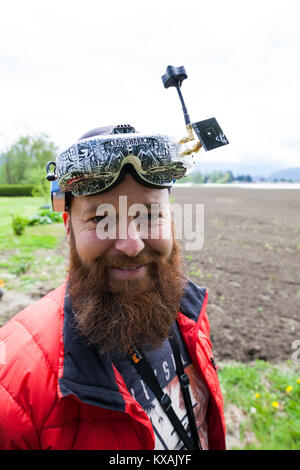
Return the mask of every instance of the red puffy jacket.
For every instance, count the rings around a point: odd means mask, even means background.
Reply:
[[[110,361],[99,362],[99,357],[75,335],[69,320],[66,287],[66,283],[16,315],[4,326],[0,329],[1,360],[0,367],[0,450],[99,450],[154,450],[154,435],[151,423],[147,415],[127,389],[121,375]],[[210,449],[225,449],[225,428],[222,396],[214,363],[209,335],[209,325],[206,313],[207,291],[189,281],[178,315],[178,323],[182,336],[195,367],[207,386],[210,398],[207,411],[208,439]]]

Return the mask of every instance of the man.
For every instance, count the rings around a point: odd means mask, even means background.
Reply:
[[[183,176],[185,170],[174,144],[164,136],[141,136],[130,126],[118,126],[113,128],[99,128],[88,133],[58,157],[55,176],[60,184],[52,194],[54,210],[63,199],[64,220],[70,247],[69,275],[64,284],[15,316],[0,331],[0,340],[5,346],[6,360],[0,366],[0,449],[76,450],[80,449],[139,450],[168,449],[225,449],[225,431],[222,398],[209,339],[209,325],[206,313],[207,292],[187,279],[183,272],[179,244],[175,237],[170,215],[169,192],[173,180]]]

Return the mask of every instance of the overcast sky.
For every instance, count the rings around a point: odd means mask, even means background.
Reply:
[[[88,130],[102,125],[128,123],[145,132],[159,132],[182,137],[186,132],[179,100],[175,88],[164,89],[161,79],[167,65],[185,66],[189,78],[183,82],[182,90],[192,121],[216,117],[231,144],[205,154],[203,148],[198,155],[201,160],[214,161],[255,162],[283,167],[300,166],[300,29],[299,25],[300,9],[299,0],[213,0],[180,1],[174,0],[113,0],[108,2],[89,0],[2,0],[0,19],[0,151],[5,150],[9,144],[24,134],[46,133],[61,149],[72,143]]]

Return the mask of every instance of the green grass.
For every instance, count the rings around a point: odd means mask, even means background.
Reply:
[[[11,219],[10,212],[17,213],[23,216],[31,216],[35,214],[40,206],[46,203],[45,198],[33,197],[0,197],[0,212],[1,216],[0,221],[0,232],[8,230],[11,224]],[[49,201],[46,202],[49,203]]]
[[[241,448],[248,450],[299,450],[300,446],[300,382],[300,366],[288,361],[284,366],[279,367],[263,361],[256,361],[253,365],[238,363],[226,364],[219,369],[219,377],[223,394],[225,411],[231,404],[237,406],[244,418],[240,424],[240,441],[246,443]],[[254,439],[246,439],[250,435],[254,436]]]
[[[29,218],[34,216],[45,202],[44,198],[22,197],[0,197],[0,279],[6,289],[13,289],[21,291],[29,291],[33,289],[35,284],[45,281],[61,281],[65,275],[65,258],[56,251],[65,236],[63,224],[59,223],[48,225],[26,226],[24,233],[20,236],[16,236],[13,231],[11,213],[14,213]]]

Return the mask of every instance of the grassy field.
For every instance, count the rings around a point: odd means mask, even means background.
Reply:
[[[45,202],[42,198],[21,197],[13,198],[8,198],[0,197],[0,204],[0,282],[8,290],[12,289],[23,292],[31,292],[38,285],[42,282],[58,281],[63,280],[65,273],[65,258],[62,256],[60,248],[63,243],[65,235],[63,224],[60,223],[56,224],[26,227],[23,236],[15,236],[12,227],[12,220],[11,213],[30,218],[34,216]]]
[[[207,222],[206,250],[208,254],[198,261],[194,254],[186,253],[187,269],[194,281],[198,284],[201,271],[201,284],[204,276],[205,283],[209,282],[212,294],[210,298],[213,340],[219,362],[219,376],[224,398],[228,445],[229,449],[300,449],[300,365],[294,362],[283,360],[275,364],[265,360],[254,360],[248,363],[241,361],[233,362],[228,351],[235,351],[235,358],[242,349],[240,339],[242,335],[248,347],[252,345],[252,339],[246,335],[246,329],[258,308],[250,310],[246,303],[240,307],[243,316],[238,315],[229,323],[228,317],[234,310],[224,307],[229,285],[232,306],[240,300],[246,302],[248,298],[244,293],[240,273],[251,274],[252,266],[248,269],[245,260],[238,266],[238,261],[247,250],[236,249],[237,242],[243,238],[237,231],[241,225],[239,220],[236,226],[236,234],[229,239],[227,226],[224,233],[219,230],[226,224],[233,226],[237,208],[231,216],[229,210],[232,205],[225,194],[215,207],[221,212],[210,218],[211,227]],[[63,224],[57,224],[27,227],[22,236],[14,236],[11,224],[11,212],[28,217],[34,216],[45,202],[42,198],[27,198],[0,198],[0,283],[7,291],[16,295],[23,293],[33,294],[37,292],[43,294],[59,285],[65,279],[67,258],[67,249]],[[261,249],[259,232],[255,232],[254,243],[251,242],[247,228],[248,243],[251,248],[251,259],[271,253],[267,248]],[[225,267],[219,277],[221,255],[228,253],[232,244],[235,256],[225,261],[224,266],[234,267],[239,277],[226,277]],[[297,255],[297,246],[291,237],[287,239],[296,246],[295,252],[288,252],[283,241],[281,245],[284,257],[293,256],[286,264],[286,271]],[[273,269],[276,275],[288,280],[288,272]],[[263,331],[263,338],[260,344],[261,351],[267,339],[267,332]],[[271,340],[273,345],[279,330],[273,330]],[[268,305],[266,300],[261,313],[267,312]],[[261,238],[265,242],[274,243],[275,237],[271,239]],[[220,251],[218,259],[219,266],[215,261],[215,253]],[[245,279],[245,285],[251,285],[251,280]],[[0,318],[3,305],[3,299],[0,303]],[[275,321],[274,308],[271,305],[273,314],[272,321]],[[296,330],[291,329],[291,340]],[[220,287],[223,281],[225,295]],[[266,316],[270,329],[271,321]],[[222,360],[222,351],[227,353]],[[257,222],[256,227],[265,226]],[[242,330],[239,322],[244,321]],[[291,307],[296,302],[292,299]],[[225,317],[225,323],[220,322]],[[209,209],[209,202],[205,205]],[[281,254],[277,251],[277,258]],[[292,323],[289,328],[295,327]],[[278,316],[280,322],[280,309]]]
[[[279,366],[258,360],[251,365],[242,363],[231,363],[223,364],[218,371],[224,400],[224,405],[229,447],[233,449],[262,450],[299,450],[300,446],[300,370],[291,361]]]

